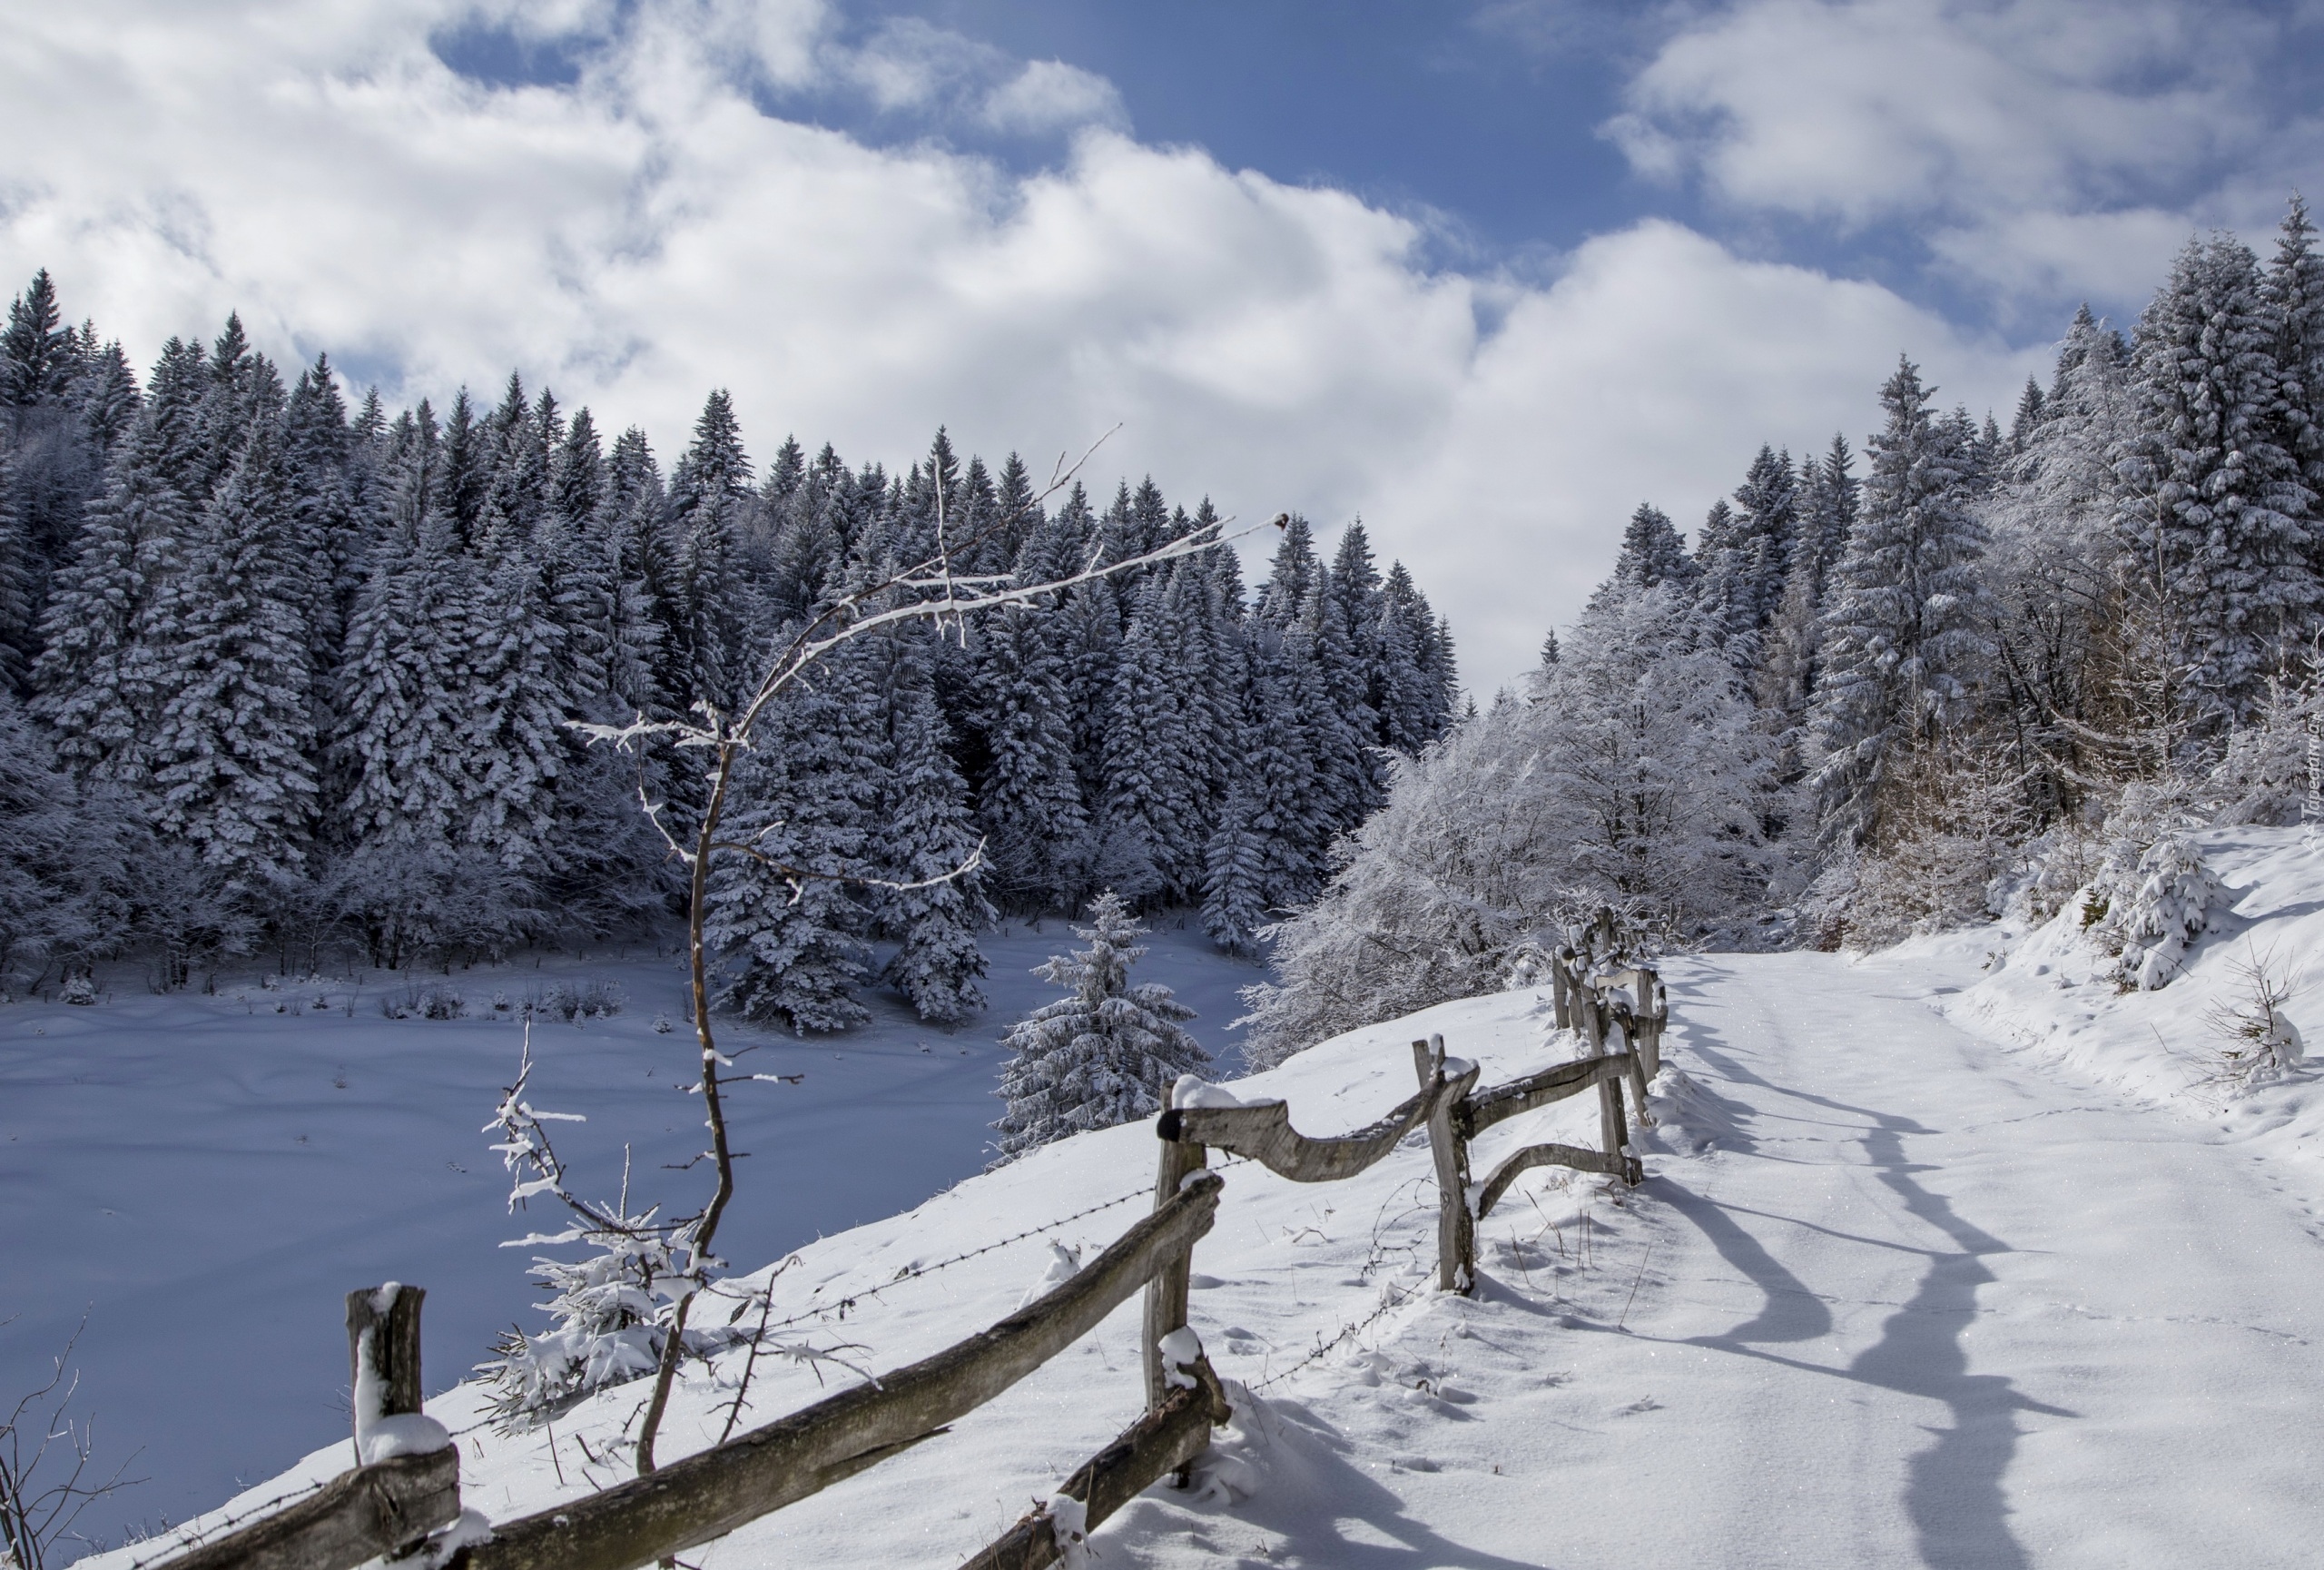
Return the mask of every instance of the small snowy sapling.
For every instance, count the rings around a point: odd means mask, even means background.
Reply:
[[[1196,1015],[1160,983],[1129,985],[1128,970],[1147,951],[1134,941],[1144,933],[1119,895],[1108,890],[1092,902],[1089,927],[1074,929],[1091,947],[1072,954],[1053,957],[1036,973],[1071,991],[1071,995],[1031,1012],[1010,1031],[1003,1042],[1016,1052],[997,1092],[1009,1103],[1007,1112],[994,1126],[1002,1135],[999,1147],[1004,1161],[1074,1132],[1127,1122],[1159,1111],[1171,1084],[1210,1062],[1210,1056],[1180,1025]]]

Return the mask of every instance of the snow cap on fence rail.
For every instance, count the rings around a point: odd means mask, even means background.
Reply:
[[[1240,1099],[1222,1087],[1204,1081],[1197,1075],[1189,1073],[1179,1076],[1171,1091],[1169,1106],[1172,1110],[1200,1109],[1236,1109],[1282,1104],[1279,1098]]]

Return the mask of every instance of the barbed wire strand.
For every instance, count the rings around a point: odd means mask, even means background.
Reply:
[[[281,1508],[328,1488],[345,1474],[340,1474],[276,1496],[239,1515],[228,1514],[203,1526],[182,1525],[156,1535],[156,1538],[166,1536],[172,1541],[152,1555],[131,1560],[131,1570],[142,1570],[199,1545],[220,1533],[279,1512]]]

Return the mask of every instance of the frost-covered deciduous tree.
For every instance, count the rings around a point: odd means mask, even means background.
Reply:
[[[1074,930],[1090,947],[1049,960],[1037,973],[1071,993],[1025,1016],[1003,1040],[1017,1055],[1005,1066],[998,1093],[1008,1108],[995,1127],[1002,1161],[1083,1130],[1116,1126],[1158,1111],[1179,1074],[1200,1071],[1212,1057],[1181,1027],[1196,1014],[1160,983],[1130,984],[1128,971],[1147,951],[1135,941],[1144,933],[1121,896],[1106,890],[1089,906],[1090,925]]]
[[[1679,588],[1669,585],[1600,598],[1562,640],[1561,657],[1523,697],[1509,696],[1417,757],[1395,763],[1388,804],[1349,837],[1343,864],[1315,903],[1273,929],[1277,982],[1249,988],[1246,1058],[1263,1067],[1337,1032],[1500,985],[1512,955],[1581,909],[1611,903],[1659,930],[1689,930],[1739,914],[1765,887],[1772,857],[1759,828],[1771,803],[1770,741],[1752,727],[1750,706],[1723,651],[1702,632]]]

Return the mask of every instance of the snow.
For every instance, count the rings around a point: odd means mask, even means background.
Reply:
[[[379,1000],[405,996],[407,977],[371,973],[346,1013],[349,982],[222,982],[218,995],[153,995],[137,971],[109,973],[95,1007],[28,1002],[0,1008],[0,1391],[31,1388],[86,1314],[74,1413],[96,1417],[99,1458],[150,1480],[92,1508],[84,1529],[114,1542],[136,1524],[184,1521],[319,1448],[347,1460],[350,1399],[343,1294],[394,1279],[428,1288],[423,1370],[431,1395],[465,1377],[512,1322],[545,1329],[527,1250],[502,1242],[566,1224],[562,1210],[507,1212],[507,1180],[482,1126],[516,1071],[520,1027],[503,1019],[386,1020]],[[1030,970],[1076,943],[1066,923],[986,935],[991,1009],[952,1034],[927,1026],[885,992],[866,992],[874,1023],[842,1037],[809,1039],[724,1024],[721,1042],[748,1069],[805,1074],[800,1085],[750,1084],[730,1096],[737,1149],[750,1151],[720,1241],[741,1269],[912,1205],[980,1170],[990,1159],[1002,1030],[1058,992]],[[702,1174],[664,1171],[701,1148],[700,1103],[665,1089],[694,1066],[677,961],[647,952],[409,978],[409,985],[457,990],[473,1013],[558,986],[611,982],[627,999],[615,1018],[536,1022],[534,1101],[590,1121],[555,1126],[582,1193],[611,1200],[619,1188],[624,1141],[635,1141],[633,1188],[645,1198],[698,1203]],[[1157,922],[1136,978],[1167,983],[1199,1013],[1190,1027],[1214,1052],[1232,1052],[1239,988],[1265,973],[1256,964],[1218,955],[1196,923]]]
[[[398,1456],[431,1454],[451,1447],[451,1434],[440,1422],[423,1414],[403,1414],[376,1417],[359,1426],[357,1445],[365,1465]]]
[[[1162,1358],[1166,1381],[1174,1387],[1195,1388],[1199,1382],[1187,1371],[1203,1358],[1203,1348],[1199,1338],[1191,1328],[1182,1327],[1163,1336],[1157,1344]]]
[[[1171,1109],[1237,1109],[1269,1103],[1263,1101],[1247,1101],[1217,1085],[1205,1081],[1198,1076],[1190,1073],[1179,1076],[1173,1087],[1169,1103]]]
[[[1216,1228],[1195,1247],[1187,1345],[1206,1348],[1237,1410],[1185,1491],[1157,1486],[1093,1533],[1089,1553],[1112,1566],[1701,1565],[1720,1566],[2307,1565],[2324,1525],[2313,1396],[2324,1376],[2324,1181],[2309,1159],[2313,1083],[2301,1070],[2234,1100],[2189,1093],[2202,1010],[2228,991],[2232,950],[2250,941],[2295,958],[2324,937],[2324,855],[2290,831],[2234,830],[2193,841],[2227,891],[2181,976],[2157,992],[2120,993],[2057,933],[1977,929],[1858,959],[1817,953],[1697,956],[1666,963],[1672,1016],[1638,1190],[1551,1169],[1531,1172],[1479,1228],[1479,1296],[1435,1293],[1433,1161],[1417,1137],[1354,1180],[1301,1186],[1232,1161]],[[1150,1201],[1155,1135],[1136,1124],[1066,1138],[888,1218],[809,1243],[745,1284],[768,1284],[783,1336],[878,1370],[910,1363],[1007,1316],[1047,1248],[1102,1249]],[[1141,1306],[1133,1298],[1080,1344],[931,1442],[686,1555],[707,1570],[799,1564],[955,1565],[1003,1531],[1137,1415]],[[1303,1132],[1324,1137],[1367,1124],[1411,1091],[1410,1040],[1436,1032],[1496,1084],[1571,1053],[1542,989],[1458,1001],[1341,1036],[1227,1088],[1236,1098],[1280,1097]],[[494,1436],[472,1386],[428,1403],[459,1440],[466,1504],[504,1521],[616,1480],[608,1455],[643,1390],[606,1390],[536,1432]],[[744,1394],[740,1351],[686,1369],[665,1427],[665,1456],[714,1441],[740,1399],[744,1427],[813,1402],[846,1380],[833,1368],[763,1357]],[[1476,1170],[1543,1138],[1594,1143],[1595,1098],[1578,1097],[1499,1125],[1477,1143]],[[253,1503],[344,1466],[343,1439],[251,1493]],[[2287,1005],[2311,1030],[2314,998]]]

